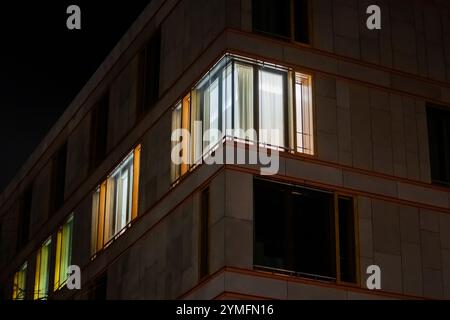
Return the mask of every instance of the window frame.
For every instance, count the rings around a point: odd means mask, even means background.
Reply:
[[[30,230],[31,218],[33,202],[33,194],[34,182],[29,185],[25,189],[20,196],[19,201],[19,213],[18,224],[17,229],[18,227],[17,241],[16,245],[17,249],[16,251],[19,252],[26,246],[29,240],[30,236]]]
[[[55,153],[52,158],[51,188],[50,197],[50,214],[55,214],[63,205],[65,201],[65,194],[67,175],[68,149],[68,141],[66,140],[59,148]]]
[[[334,191],[334,196],[335,222],[336,263],[336,271],[337,279],[336,283],[345,285],[350,286],[354,286],[358,287],[361,283],[360,260],[359,219],[359,214],[357,201],[358,197],[353,194],[338,191]],[[342,281],[341,268],[341,259],[340,254],[341,250],[340,231],[340,226],[339,219],[340,217],[339,204],[338,202],[340,198],[346,198],[352,200],[353,217],[354,237],[353,235],[355,248],[354,247],[355,261],[355,282]]]
[[[259,0],[252,0],[252,33],[260,34],[264,36],[268,36],[272,38],[290,42],[299,45],[309,47],[313,47],[313,18],[312,1],[308,0],[304,0],[307,6],[307,27],[308,29],[306,33],[307,37],[307,42],[304,42],[297,40],[297,36],[296,27],[298,23],[302,24],[301,20],[297,22],[295,8],[296,0],[289,0],[289,15],[288,19],[289,27],[289,36],[285,36],[280,34],[274,33],[267,31],[258,29],[255,25],[255,20],[253,8],[253,2]]]
[[[317,155],[316,128],[317,128],[316,121],[316,113],[314,100],[314,95],[313,78],[312,74],[308,74],[297,70],[293,70],[292,73],[292,101],[292,105],[291,109],[293,113],[292,117],[294,118],[289,121],[291,122],[293,135],[292,140],[292,144],[290,146],[294,154],[313,158]],[[308,88],[309,108],[311,109],[310,120],[312,127],[310,131],[311,138],[310,144],[312,144],[311,153],[298,151],[299,147],[297,135],[298,135],[297,118],[298,109],[296,87],[297,83],[296,78],[298,73],[306,82]],[[303,104],[301,108],[303,112]]]
[[[132,224],[138,216],[139,183],[140,177],[140,167],[142,147],[140,143],[134,148],[132,149],[110,173],[102,182],[101,184],[97,186],[92,194],[92,208],[91,217],[92,221],[91,228],[91,259],[95,259],[98,254],[105,249],[125,232]],[[106,239],[107,229],[111,226],[107,224],[106,218],[107,214],[107,202],[111,200],[108,196],[108,181],[111,175],[115,173],[120,167],[128,161],[131,159],[133,168],[132,171],[133,177],[132,182],[131,199],[131,203],[130,218],[122,229],[111,235],[110,239]],[[113,196],[113,201],[115,201],[116,195]],[[115,215],[117,213],[113,212],[111,213]]]
[[[198,256],[199,270],[198,272],[200,281],[210,275],[210,256],[209,252],[210,248],[210,231],[209,227],[211,210],[210,191],[210,187],[208,186],[199,193],[201,206],[200,210],[200,214],[199,243],[199,258]]]
[[[74,217],[74,213],[71,213],[62,226],[58,230],[56,236],[56,242],[54,278],[54,285],[53,291],[55,292],[61,290],[65,286],[67,282],[68,276],[66,273],[65,277],[62,273],[62,267],[63,263],[67,263],[66,269],[70,266],[72,261],[73,247],[73,237]],[[64,243],[64,239],[65,227],[70,227],[70,238],[68,239],[69,243]],[[63,262],[64,258],[63,251],[66,246],[65,250],[70,251],[67,253],[68,261]]]
[[[47,300],[49,296],[50,290],[50,278],[51,258],[53,244],[52,237],[50,237],[46,240],[45,240],[37,252],[36,255],[35,281],[34,286],[34,300]],[[46,250],[46,262],[43,266],[43,259],[42,261],[44,250]],[[46,265],[46,270],[41,270]],[[41,292],[42,287],[46,291]],[[45,279],[40,278],[44,275]]]
[[[450,135],[450,109],[444,106],[432,103],[426,103],[426,115],[427,119],[429,152],[428,153],[430,164],[430,177],[433,184],[445,187],[450,187],[450,142],[445,142],[447,137],[436,137],[436,129],[444,129],[449,137]],[[441,145],[436,138],[443,139],[445,145]],[[441,170],[440,165],[444,165],[443,172]],[[437,118],[443,122],[436,123]],[[440,158],[441,156],[445,159],[441,162]],[[438,152],[432,152],[437,150],[438,148]],[[438,124],[440,127],[436,128]]]
[[[27,296],[27,285],[28,267],[28,263],[26,260],[21,266],[18,271],[14,274],[13,283],[13,289],[12,300],[25,300]],[[22,282],[23,280],[23,288],[21,288],[21,284],[18,282]]]
[[[189,103],[185,106],[190,110],[186,111],[182,110],[181,122],[185,122],[183,113],[187,113],[187,126],[178,124],[177,128],[188,130],[191,135],[190,144],[182,146],[184,150],[188,145],[189,155],[189,165],[183,165],[183,170],[175,169],[176,165],[172,164],[172,173],[179,172],[171,175],[171,183],[172,187],[176,186],[183,178],[187,174],[203,163],[203,157],[215,150],[214,146],[206,150],[203,146],[203,125],[199,133],[193,131],[194,121],[203,121],[203,112],[201,107],[196,104],[199,86],[204,87],[211,83],[210,78],[214,80],[219,77],[219,125],[223,134],[218,143],[222,143],[227,140],[250,145],[256,144],[263,148],[270,148],[308,158],[316,158],[317,154],[315,109],[314,105],[313,84],[314,76],[311,72],[307,73],[299,69],[273,62],[264,61],[260,59],[229,53],[225,53],[204,73],[199,80],[192,85],[172,107],[172,125],[175,110],[181,105],[184,110],[183,100],[189,97]],[[259,114],[260,104],[259,94],[260,86],[260,73],[263,71],[281,75],[283,79],[283,112],[284,126],[283,130],[284,146],[271,146],[261,142],[259,138],[260,128]],[[237,123],[236,114],[238,106],[236,95],[236,69],[237,65],[251,68],[253,73],[252,112],[251,118],[253,123],[253,128],[247,128],[256,132],[258,136],[254,139],[238,137],[235,132]],[[309,118],[311,128],[309,133],[311,148],[309,152],[301,152],[297,150],[297,140],[296,136],[297,128],[296,117],[297,107],[295,91],[296,81],[296,74],[303,78],[307,87],[310,113]],[[231,95],[230,116],[226,111],[227,102],[224,98],[225,93],[223,85],[226,81],[224,75],[227,68],[231,68]],[[201,134],[201,148],[198,150],[197,134]],[[227,131],[231,129],[235,133],[230,137]],[[172,147],[180,142],[171,141]],[[226,122],[231,119],[230,125]]]
[[[95,171],[105,159],[108,154],[108,133],[110,125],[109,126],[110,106],[111,102],[110,99],[111,91],[110,88],[105,90],[92,109],[90,113],[90,131],[89,154],[89,158],[88,171],[91,173]]]
[[[280,150],[288,151],[290,149],[289,134],[289,107],[288,86],[289,88],[288,79],[288,70],[284,71],[275,68],[267,67],[263,66],[254,66],[254,78],[255,76],[254,85],[254,127],[258,134],[257,141],[258,145],[265,148],[274,148]],[[278,146],[262,143],[260,140],[260,135],[261,126],[260,115],[261,103],[260,94],[261,90],[260,75],[263,71],[283,76],[282,77],[283,101],[283,119],[284,125],[283,132],[284,146]]]
[[[359,223],[359,218],[357,200],[357,196],[353,194],[332,190],[322,189],[312,186],[294,184],[290,182],[284,182],[280,180],[267,179],[258,177],[254,177],[253,182],[253,193],[255,189],[255,183],[258,181],[275,185],[284,186],[292,191],[296,188],[313,190],[313,191],[330,194],[332,198],[334,222],[334,260],[336,277],[332,279],[326,280],[329,276],[315,275],[307,276],[307,274],[294,270],[280,269],[256,264],[256,253],[255,246],[257,242],[255,222],[256,216],[256,196],[253,197],[253,248],[254,252],[253,259],[253,269],[257,271],[268,271],[276,274],[292,276],[298,278],[302,278],[315,281],[323,281],[353,287],[359,287],[361,283],[360,264]],[[341,273],[340,244],[339,231],[339,215],[338,198],[347,198],[352,200],[354,232],[354,236],[355,282],[347,282],[342,280]]]

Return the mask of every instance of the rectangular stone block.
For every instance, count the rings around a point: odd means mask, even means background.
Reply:
[[[416,244],[402,243],[402,267],[403,289],[404,293],[409,295],[422,296],[423,292],[422,263],[420,246]]]
[[[374,256],[374,260],[375,264],[381,268],[382,275],[381,282],[382,290],[390,292],[401,293],[403,292],[402,283],[402,261],[401,256],[379,253],[375,252]]]
[[[374,248],[376,252],[394,255],[401,255],[400,234],[400,230],[398,209],[397,205],[379,200],[374,200],[372,203],[374,242]]]
[[[442,266],[441,251],[439,233],[437,233],[426,231],[421,231],[422,256],[423,262],[423,266],[425,269],[442,270]]]
[[[403,243],[420,244],[420,222],[419,218],[418,209],[413,207],[407,206],[400,206],[399,209],[400,222],[401,234],[401,239]]]

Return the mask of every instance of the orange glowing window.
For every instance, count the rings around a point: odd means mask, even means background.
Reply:
[[[139,145],[111,172],[107,178],[96,190],[93,195],[92,208],[92,239],[91,241],[92,255],[94,255],[123,233],[130,225],[131,221],[137,217],[138,213],[138,199],[139,183],[140,161],[141,146]]]

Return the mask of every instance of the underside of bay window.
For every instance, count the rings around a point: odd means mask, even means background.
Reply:
[[[189,139],[172,137],[172,147],[180,144],[179,155],[183,160],[181,164],[172,164],[172,181],[176,181],[194,166],[202,162],[202,157],[213,150],[226,139],[232,140],[293,153],[314,155],[313,131],[314,133],[311,82],[311,76],[282,66],[234,55],[226,54],[189,92],[183,99],[174,106],[172,117],[172,131],[181,129],[189,133]]]

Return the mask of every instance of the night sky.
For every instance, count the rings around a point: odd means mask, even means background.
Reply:
[[[151,0],[122,0],[106,1],[102,0],[40,1],[2,1],[0,5],[0,148],[1,152],[0,163],[0,192],[4,189],[62,113],[93,74],[130,26]],[[82,30],[68,30],[66,26],[67,15],[66,8],[73,4],[80,6],[82,14]]]

